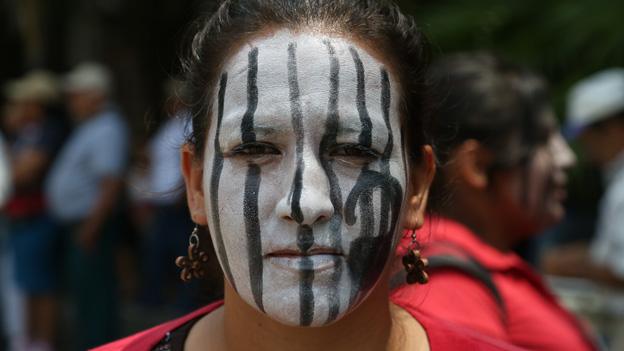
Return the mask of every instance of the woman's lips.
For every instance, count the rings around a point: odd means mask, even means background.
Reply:
[[[281,249],[273,251],[266,255],[267,256],[279,257],[284,256],[301,256],[324,255],[343,255],[340,251],[332,248],[320,247],[314,247],[304,252],[304,251],[297,249]]]
[[[326,248],[314,248],[304,252],[297,250],[292,250],[288,249],[284,250],[279,250],[265,255],[265,259],[271,264],[276,266],[279,268],[295,272],[300,272],[304,270],[320,271],[332,268],[336,265],[336,258],[343,258],[343,254],[334,249]]]

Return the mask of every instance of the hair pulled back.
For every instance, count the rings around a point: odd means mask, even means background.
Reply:
[[[410,132],[404,134],[407,149],[413,161],[420,161],[420,146],[430,143],[424,103],[425,85],[424,69],[428,60],[428,47],[413,18],[402,14],[396,5],[386,1],[362,0],[223,0],[213,14],[199,19],[195,24],[195,34],[183,64],[183,68],[191,99],[192,131],[188,141],[193,146],[196,156],[203,157],[204,145],[211,119],[212,104],[219,75],[231,51],[246,40],[268,30],[287,29],[295,31],[311,29],[359,40],[375,49],[387,59],[400,84],[402,113],[402,129]]]
[[[491,169],[503,169],[516,166],[528,160],[535,148],[546,142],[550,131],[548,116],[552,111],[546,85],[543,79],[523,67],[514,65],[488,53],[479,52],[452,55],[434,63],[427,74],[433,111],[432,132],[437,143],[436,153],[443,166],[450,158],[454,149],[468,139],[474,139],[490,150],[495,157]]]

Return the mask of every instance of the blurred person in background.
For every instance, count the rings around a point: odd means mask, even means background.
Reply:
[[[566,130],[571,138],[578,138],[589,161],[601,168],[606,190],[601,199],[596,230],[591,243],[578,242],[553,248],[544,254],[542,262],[545,271],[552,274],[582,277],[608,284],[624,286],[624,68],[611,68],[596,73],[573,85],[568,97],[568,118],[566,124]]]
[[[155,134],[146,145],[147,167],[144,182],[144,200],[149,211],[143,236],[142,249],[142,269],[143,283],[141,301],[147,307],[158,308],[175,305],[176,313],[187,312],[194,307],[198,307],[193,301],[191,292],[197,284],[186,285],[179,280],[179,275],[175,266],[170,264],[178,257],[185,254],[188,242],[184,234],[193,230],[193,224],[189,217],[182,186],[183,180],[180,168],[180,147],[184,144],[189,111],[184,103],[186,95],[181,81],[170,79],[164,84],[167,98],[165,106],[167,117]],[[171,304],[167,297],[174,297],[175,303]],[[171,296],[166,296],[168,292],[172,292]]]
[[[447,199],[436,204],[441,218],[433,217],[418,234],[430,263],[430,282],[426,287],[402,286],[395,290],[392,296],[399,303],[454,322],[529,350],[592,350],[596,347],[576,319],[559,304],[539,275],[513,251],[514,246],[559,221],[565,213],[562,203],[565,197],[566,169],[574,164],[575,157],[560,134],[544,81],[533,73],[486,53],[465,53],[444,58],[433,65],[429,75],[433,102],[433,134],[438,142],[436,151],[441,165],[433,188],[432,199],[446,192]]]
[[[10,351],[14,351],[22,349],[26,338],[26,333],[24,319],[23,295],[19,293],[15,283],[13,272],[13,259],[11,251],[8,248],[8,235],[7,220],[4,212],[0,212],[0,349],[6,349]],[[4,207],[11,193],[11,170],[7,144],[4,135],[0,132],[0,208]],[[4,122],[6,113],[8,112],[8,105],[3,109],[2,122]]]
[[[111,73],[106,67],[95,63],[84,63],[75,67],[66,77],[64,83],[68,111],[75,124],[73,131],[54,164],[47,183],[47,191],[52,212],[62,224],[68,241],[68,273],[71,298],[75,308],[73,331],[76,349],[82,350],[115,337],[118,328],[115,265],[115,245],[120,226],[119,220],[120,204],[128,154],[128,131],[123,117],[111,101],[112,81]]]
[[[63,130],[54,113],[53,105],[58,101],[59,93],[56,79],[51,73],[43,71],[33,71],[22,78],[9,84],[7,88],[8,105],[6,118],[12,122],[14,128],[10,143],[11,181],[14,189],[11,197],[4,208],[4,213],[8,219],[9,243],[14,262],[12,276],[19,290],[25,297],[26,337],[22,346],[24,350],[52,350],[56,338],[57,310],[57,291],[59,284],[59,259],[60,245],[58,228],[48,212],[43,188],[44,180],[51,164],[63,140]]]

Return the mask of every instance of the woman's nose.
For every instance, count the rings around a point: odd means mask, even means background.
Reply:
[[[282,219],[291,220],[301,225],[311,225],[321,221],[327,220],[333,215],[334,209],[330,199],[329,186],[329,181],[326,173],[319,160],[313,157],[310,157],[298,163],[292,178],[290,189],[280,201],[277,207],[278,214]]]
[[[552,150],[556,163],[559,167],[563,169],[567,169],[573,167],[576,163],[576,157],[574,153],[571,149],[569,145],[560,133],[556,133],[552,141]]]

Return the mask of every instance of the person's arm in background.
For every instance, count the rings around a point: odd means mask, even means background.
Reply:
[[[616,286],[624,286],[624,280],[614,273],[612,269],[605,265],[598,264],[593,261],[590,252],[590,247],[587,243],[581,242],[577,242],[556,247],[548,250],[541,259],[541,268],[544,273],[554,275],[563,276],[584,278]]]
[[[78,241],[82,248],[86,251],[91,251],[96,245],[101,233],[101,230],[110,216],[113,212],[118,202],[119,197],[123,189],[123,181],[120,177],[108,176],[102,179],[99,186],[99,196],[92,211],[89,215],[83,222],[81,226]]]
[[[102,233],[103,227],[110,216],[115,210],[124,187],[124,178],[126,163],[128,155],[128,144],[127,135],[124,130],[119,130],[115,128],[107,128],[97,135],[94,145],[99,146],[94,149],[90,164],[101,178],[99,185],[98,196],[90,213],[82,223],[79,229],[78,241],[84,250],[89,251],[94,249]]]
[[[50,162],[49,154],[44,150],[37,148],[31,147],[20,152],[15,158],[12,163],[12,177],[13,185],[18,188],[34,184],[40,180],[46,168]]]
[[[624,199],[612,197],[602,209],[603,213],[601,215],[599,229],[593,242],[589,244],[584,242],[573,243],[550,249],[542,256],[540,264],[543,271],[547,274],[585,278],[591,280],[615,286],[624,287]]]
[[[3,206],[8,199],[11,191],[11,171],[9,159],[5,142],[3,137],[0,133],[0,207]]]

